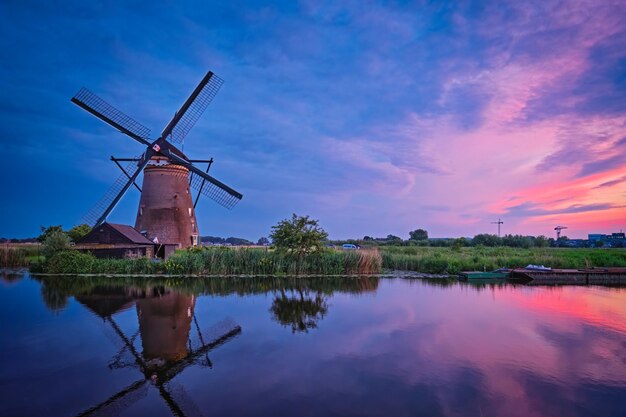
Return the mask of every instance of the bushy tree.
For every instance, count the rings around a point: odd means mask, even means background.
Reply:
[[[47,235],[42,245],[42,252],[45,257],[49,259],[57,253],[70,249],[70,239],[64,231],[55,230]]]
[[[416,229],[416,230],[409,232],[410,239],[419,241],[422,240],[427,240],[428,238],[428,233],[426,230],[422,229]]]
[[[253,243],[246,239],[233,237],[228,237],[230,238],[225,239],[225,242],[230,244],[234,246],[244,246],[253,245],[251,244]]]
[[[257,241],[257,245],[262,246],[268,245],[270,242],[268,238],[266,237],[262,237]]]
[[[91,227],[89,225],[85,224],[82,224],[75,226],[68,231],[66,232],[69,237],[73,242],[77,242],[85,236],[91,231]]]
[[[500,246],[502,240],[499,236],[491,234],[479,234],[473,237],[472,243],[475,245],[480,245],[492,247],[496,246]]]
[[[62,225],[54,225],[56,226],[51,226],[47,227],[41,226],[40,228],[42,232],[40,236],[36,239],[40,242],[43,243],[47,238],[50,235],[58,232],[63,233]]]
[[[533,239],[527,236],[506,234],[501,240],[502,245],[512,247],[530,248],[533,244]]]
[[[461,237],[461,238],[454,239],[450,245],[454,250],[459,250],[463,247],[468,246],[468,242],[466,238],[465,237]]]
[[[285,219],[273,226],[270,236],[276,249],[284,252],[293,254],[301,257],[305,255],[323,250],[324,246],[323,243],[329,235],[318,225],[318,221],[310,219],[309,216],[298,216],[294,213],[291,219]]]

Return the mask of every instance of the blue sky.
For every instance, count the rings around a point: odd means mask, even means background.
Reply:
[[[426,227],[432,236],[468,236],[497,230],[490,222],[503,218],[503,233],[552,234],[556,224],[568,224],[571,237],[626,228],[626,8],[622,1],[426,2],[115,2],[3,2],[0,6],[0,45],[4,55],[0,69],[1,140],[8,156],[1,167],[4,194],[0,236],[36,236],[40,225],[62,224],[68,228],[77,223],[119,175],[109,156],[135,156],[143,151],[140,146],[70,103],[70,99],[82,85],[158,133],[209,68],[225,80],[225,85],[185,141],[184,150],[192,158],[214,157],[213,175],[244,194],[244,198],[231,212],[204,198],[197,211],[201,235],[242,236],[254,240],[269,233],[271,225],[295,212],[316,217],[333,238],[397,235],[407,238],[409,230]],[[131,189],[109,220],[132,225],[139,194]]]

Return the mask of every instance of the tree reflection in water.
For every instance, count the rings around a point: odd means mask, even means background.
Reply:
[[[314,329],[318,327],[317,323],[324,318],[328,310],[327,297],[317,290],[314,294],[306,289],[297,288],[289,291],[289,296],[284,289],[280,289],[280,295],[276,296],[269,311],[272,313],[272,319],[278,322],[285,327],[291,327],[292,333],[301,332],[308,333],[309,329]]]

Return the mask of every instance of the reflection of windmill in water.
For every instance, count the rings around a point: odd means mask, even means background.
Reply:
[[[202,415],[180,386],[176,385],[172,380],[190,365],[196,364],[202,366],[213,367],[207,353],[241,334],[241,327],[230,320],[223,320],[203,334],[201,330],[194,312],[195,304],[195,296],[155,289],[148,292],[129,293],[124,289],[113,291],[114,293],[81,296],[76,299],[103,318],[110,326],[121,347],[109,365],[111,369],[134,367],[141,371],[143,377],[101,403],[83,412],[81,416],[117,415],[145,396],[150,385],[155,387],[174,415],[179,416]],[[113,314],[130,306],[135,299],[140,329],[130,337],[125,334],[113,318]],[[134,345],[137,335],[141,335],[142,352]],[[192,322],[198,337],[193,339],[190,334]]]
[[[111,158],[123,172],[106,194],[92,209],[84,219],[90,226],[97,226],[103,223],[130,187],[134,185],[141,193],[135,228],[151,240],[157,239],[158,243],[171,243],[185,247],[197,245],[199,235],[195,213],[195,209],[200,194],[207,196],[226,208],[232,208],[243,195],[207,174],[213,160],[191,160],[173,144],[181,144],[189,131],[200,117],[217,93],[223,82],[220,78],[209,71],[162,132],[157,140],[150,139],[150,130],[115,108],[88,90],[83,88],[72,98],[72,102],[136,141],[145,147],[144,153],[136,158]],[[208,163],[206,172],[196,167],[193,163]],[[195,201],[191,200],[190,185],[198,191]],[[137,185],[138,175],[144,172],[142,188]],[[122,167],[119,162],[128,162],[127,168]]]

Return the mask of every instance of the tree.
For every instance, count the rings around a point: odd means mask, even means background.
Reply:
[[[473,245],[480,245],[493,247],[496,246],[500,246],[502,240],[499,236],[490,234],[477,234],[472,240]]]
[[[42,252],[45,257],[49,259],[57,253],[70,249],[70,240],[66,233],[58,230],[55,230],[48,234],[44,241],[42,245]]]
[[[545,236],[543,235],[539,235],[541,236],[537,236],[534,242],[534,245],[537,247],[546,247],[550,245],[549,239]]]
[[[387,242],[388,241],[402,241],[402,239],[400,237],[390,234],[386,237]]]
[[[257,245],[262,246],[266,246],[270,244],[270,242],[268,238],[266,237],[262,237],[258,239],[257,244]]]
[[[251,244],[253,243],[246,239],[233,237],[228,237],[230,238],[225,239],[225,243],[228,243],[234,246],[246,246],[253,245]]]
[[[50,226],[46,228],[46,227],[42,226],[40,227],[42,232],[40,236],[37,239],[38,241],[43,243],[47,238],[50,235],[57,232],[64,233],[62,227],[62,225],[57,225],[55,226]]]
[[[78,241],[88,234],[91,230],[92,229],[89,225],[85,224],[81,224],[76,226],[75,226],[68,231],[66,232],[69,237],[73,242],[77,242]]]
[[[415,240],[427,240],[428,238],[428,233],[426,230],[422,229],[416,229],[416,230],[409,232],[410,238],[410,239]]]
[[[316,329],[318,321],[322,320],[327,313],[328,309],[326,298],[321,292],[317,292],[312,296],[305,290],[299,288],[293,291],[290,297],[281,288],[281,295],[275,298],[270,309],[273,319],[282,325],[287,327],[291,327],[292,333],[301,332],[308,333],[309,329]]]
[[[293,254],[301,257],[315,252],[322,251],[324,247],[323,242],[329,235],[318,225],[318,221],[310,219],[309,216],[297,216],[294,212],[291,219],[285,219],[273,226],[270,236],[276,249],[280,251]]]

